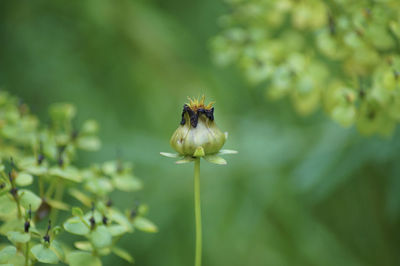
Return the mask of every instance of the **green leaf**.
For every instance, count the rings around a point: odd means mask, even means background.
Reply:
[[[52,199],[47,198],[46,201],[51,207],[57,209],[67,211],[70,209],[70,206],[67,204],[63,202]]]
[[[219,155],[232,154],[236,154],[239,152],[235,150],[223,149],[219,151],[218,154]]]
[[[122,235],[127,232],[127,231],[126,227],[125,227],[121,225],[120,225],[115,224],[111,225],[107,227],[110,233],[113,237],[116,236]]]
[[[78,249],[85,251],[92,251],[93,249],[92,244],[90,242],[86,241],[78,241],[74,243],[74,246]]]
[[[100,249],[105,248],[110,246],[112,242],[112,237],[106,226],[102,225],[98,226],[90,233],[90,236],[89,236],[92,243],[97,249]]]
[[[182,164],[189,163],[194,161],[194,157],[193,159],[191,156],[187,156],[182,159],[177,161],[176,160],[176,164]]]
[[[114,209],[113,209],[110,214],[110,217],[111,221],[115,221],[116,223],[125,227],[128,232],[132,232],[132,228],[133,229],[131,224],[127,217],[122,214],[118,211]]]
[[[16,180],[15,178],[15,183],[19,186],[27,186],[33,183],[33,179],[32,175],[23,172],[18,174]]]
[[[76,168],[70,166],[64,169],[62,169],[58,167],[54,167],[50,169],[49,170],[49,174],[53,176],[69,180],[78,183],[82,181],[82,178],[79,172]]]
[[[42,202],[42,199],[34,193],[28,190],[24,190],[19,190],[18,193],[20,200],[21,205],[26,209],[29,209],[30,206],[32,211],[36,211],[38,209]]]
[[[103,196],[109,193],[113,190],[113,187],[109,179],[104,177],[100,177],[102,178],[94,178],[85,183],[85,189],[97,195]]]
[[[112,250],[113,253],[123,259],[129,262],[130,263],[134,263],[134,258],[125,250],[121,248],[117,247],[113,247]]]
[[[64,251],[60,243],[56,240],[52,240],[50,246],[51,249],[55,252],[57,256],[60,260],[64,260],[65,255],[64,252]]]
[[[160,155],[170,158],[177,158],[181,156],[178,154],[169,153],[165,152],[160,152]]]
[[[72,215],[74,216],[83,217],[84,215],[83,210],[78,207],[73,207],[72,210]]]
[[[138,217],[134,220],[133,224],[136,228],[140,230],[145,232],[154,233],[158,231],[157,227],[151,221],[146,218],[142,217]]]
[[[10,241],[14,243],[25,243],[29,241],[30,239],[30,235],[29,233],[25,233],[13,231],[7,233],[7,236]]]
[[[211,163],[221,165],[225,165],[227,164],[226,160],[221,157],[214,155],[207,155],[203,157],[205,160]]]
[[[87,235],[90,231],[89,227],[83,222],[81,220],[79,217],[75,217],[68,219],[63,225],[65,230],[70,233],[78,235]]]
[[[92,136],[85,136],[83,137],[79,137],[77,141],[77,143],[78,147],[84,150],[91,151],[95,151],[101,148],[101,143],[98,137]]]
[[[13,200],[9,194],[5,194],[7,195],[0,196],[0,216],[6,216],[13,215],[16,211],[17,210],[15,201]]]
[[[113,183],[116,188],[122,191],[130,192],[131,191],[136,191],[142,189],[143,186],[141,181],[138,179],[130,175],[117,175],[113,177]]]
[[[91,201],[90,197],[89,197],[80,191],[76,189],[72,188],[69,190],[69,194],[78,200],[86,206],[89,207],[91,206]]]
[[[99,124],[94,120],[88,120],[84,122],[81,129],[81,133],[86,134],[94,134],[98,132],[99,128]]]
[[[31,252],[36,259],[40,262],[45,263],[54,264],[58,263],[59,259],[57,255],[53,250],[48,247],[47,247],[42,244],[37,244],[31,248]]]
[[[81,265],[88,266],[100,266],[102,265],[101,260],[97,257],[93,256],[92,254],[88,252],[79,251],[75,251],[70,253],[67,255],[67,262],[68,262],[70,266],[83,266]]]
[[[0,251],[0,263],[7,263],[11,257],[12,258],[16,253],[16,248],[13,246],[9,245],[5,247]]]

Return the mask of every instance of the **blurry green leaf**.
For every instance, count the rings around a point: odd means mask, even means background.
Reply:
[[[107,227],[110,233],[113,237],[116,236],[122,235],[127,232],[127,231],[126,227],[125,227],[121,225],[118,225],[114,224],[112,225],[111,225]]]
[[[0,233],[3,235],[7,235],[8,232],[13,231],[18,231],[24,228],[24,221],[21,219],[16,218],[16,214],[15,216],[13,212],[12,218],[11,219],[8,215],[8,220],[5,221],[1,224],[0,229]]]
[[[18,194],[20,198],[20,202],[22,206],[26,209],[30,209],[30,206],[32,211],[36,211],[38,209],[42,202],[42,199],[34,193],[28,190],[23,189],[18,191]]]
[[[8,245],[9,246],[5,246],[0,252],[0,263],[7,263],[11,257],[12,258],[16,253],[16,248],[14,246]]]
[[[130,263],[134,263],[134,258],[125,250],[121,248],[115,246],[115,247],[112,248],[112,252],[116,255],[125,260],[129,262]]]
[[[86,241],[78,241],[74,243],[74,246],[78,249],[85,251],[92,251],[93,249],[92,244],[90,242]]]
[[[91,253],[80,251],[76,251],[69,253],[67,256],[67,262],[68,262],[70,266],[100,266],[102,265],[101,260],[97,257],[93,256]]]
[[[57,256],[60,260],[64,260],[65,258],[64,250],[63,249],[60,243],[56,240],[52,240],[50,245],[50,249],[55,252]]]
[[[235,150],[223,149],[219,151],[218,154],[219,155],[232,154],[236,154],[239,152]]]
[[[157,227],[149,220],[143,217],[136,217],[133,223],[134,226],[138,229],[145,232],[154,233],[158,231]]]
[[[191,156],[187,156],[182,159],[177,161],[176,160],[176,164],[183,164],[193,162],[194,160]]]
[[[109,179],[104,177],[100,177],[98,178],[94,178],[90,180],[85,183],[85,189],[97,195],[101,195],[102,196],[107,194],[113,190],[113,187]]]
[[[12,215],[13,212],[16,212],[17,208],[16,208],[17,206],[14,200],[10,197],[8,193],[0,197],[0,216],[8,215]]]
[[[32,184],[33,180],[33,176],[27,173],[23,173],[23,172],[18,174],[16,180],[15,178],[15,183],[19,186],[27,186],[31,184]]]
[[[75,115],[76,113],[76,109],[73,105],[66,103],[55,103],[57,104],[53,104],[50,108],[50,115],[53,121],[57,122],[62,123],[66,121],[70,121]]]
[[[30,239],[30,235],[29,233],[25,233],[13,231],[7,233],[7,236],[10,241],[14,243],[25,243],[29,241]]]
[[[142,189],[142,185],[143,186],[141,181],[133,176],[129,175],[115,175],[112,180],[115,187],[120,190],[123,191],[129,192],[130,191],[136,191]]]
[[[86,120],[82,126],[81,131],[82,134],[94,134],[98,132],[99,128],[99,124],[94,120],[87,120],[87,122]]]
[[[82,210],[78,207],[73,207],[72,210],[72,215],[74,216],[83,217],[84,214]]]
[[[101,226],[98,226],[91,232],[89,237],[93,245],[98,249],[106,248],[107,247],[111,245],[112,241],[112,237],[110,233],[104,225],[99,225]]]
[[[59,261],[58,257],[55,252],[51,249],[47,247],[42,244],[37,244],[31,248],[31,252],[36,259],[40,262],[45,263],[55,264]]]
[[[89,227],[83,223],[79,217],[74,217],[69,219],[63,224],[64,228],[67,232],[78,235],[87,235],[90,231]]]
[[[171,158],[177,158],[181,155],[177,154],[170,153],[164,152],[160,152],[160,155]]]
[[[227,164],[226,160],[221,157],[214,155],[207,155],[203,157],[205,160],[211,163],[221,165],[225,165]]]
[[[64,169],[62,169],[58,167],[54,167],[50,169],[49,170],[49,174],[54,176],[72,181],[77,182],[81,182],[82,180],[82,178],[79,172],[76,168],[70,166]]]
[[[46,201],[51,207],[57,209],[67,211],[70,209],[70,206],[67,204],[63,202],[52,199],[47,198]]]
[[[110,217],[111,221],[115,221],[117,224],[121,225],[126,228],[127,231],[130,232],[132,231],[132,226],[130,222],[127,217],[122,214],[119,211],[113,210],[110,213]]]
[[[99,149],[100,149],[101,145],[100,139],[94,136],[85,136],[83,137],[79,137],[77,141],[77,143],[78,147],[84,150],[91,151],[95,151]]]
[[[86,195],[80,191],[76,189],[72,188],[69,191],[70,195],[71,195],[82,203],[88,207],[92,206],[91,205],[92,200]]]

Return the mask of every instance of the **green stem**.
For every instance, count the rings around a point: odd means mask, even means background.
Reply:
[[[26,242],[25,261],[25,266],[29,266],[29,247],[30,249],[29,245],[29,241],[27,242]]]
[[[60,179],[57,185],[54,198],[57,201],[62,201],[64,190],[64,184],[63,180]],[[56,222],[58,211],[57,209],[52,209],[51,218],[51,219],[55,224]]]
[[[196,231],[196,239],[195,260],[195,266],[201,266],[202,246],[202,233],[201,214],[201,210],[200,189],[200,158],[196,158],[195,160],[194,169],[194,193],[195,209]]]

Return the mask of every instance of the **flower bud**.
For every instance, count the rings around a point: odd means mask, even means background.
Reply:
[[[226,139],[225,134],[219,130],[214,120],[214,109],[211,103],[206,106],[204,104],[204,97],[200,100],[190,100],[190,104],[185,104],[183,108],[181,124],[176,130],[172,136],[170,142],[173,149],[177,151],[180,155],[198,157],[218,153],[224,144]]]

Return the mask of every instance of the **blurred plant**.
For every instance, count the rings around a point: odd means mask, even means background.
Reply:
[[[227,154],[236,154],[237,152],[233,150],[221,150],[227,138],[227,132],[223,133],[217,127],[214,120],[214,108],[211,103],[207,105],[204,104],[205,97],[204,96],[199,100],[197,99],[193,100],[189,98],[189,103],[184,105],[182,113],[182,118],[179,126],[172,136],[170,142],[172,148],[176,150],[179,154],[174,154],[162,152],[160,154],[167,157],[174,158],[183,157],[175,163],[180,164],[194,162],[194,196],[195,208],[196,230],[196,241],[195,266],[201,266],[202,242],[201,208],[200,191],[200,158],[203,158],[207,161],[216,164],[225,165],[226,161],[218,155]]]
[[[303,1],[279,0],[227,0],[232,12],[222,17],[221,22],[224,31],[212,41],[212,45],[215,52],[215,61],[223,66],[235,62],[240,66],[249,80],[254,84],[263,84],[268,87],[267,96],[273,99],[287,97],[291,99],[296,110],[301,114],[309,114],[321,105],[333,120],[346,127],[355,124],[361,133],[390,135],[400,119],[400,2],[394,0],[374,1],[355,1],[333,0],[327,1],[307,0]]]
[[[134,209],[123,212],[113,205],[110,199],[110,193],[115,190],[130,192],[142,189],[142,182],[132,174],[132,165],[117,160],[82,168],[76,166],[77,149],[93,151],[100,147],[100,142],[97,136],[98,126],[96,122],[91,120],[86,121],[79,130],[75,129],[72,122],[76,112],[74,106],[67,104],[55,104],[50,109],[51,124],[40,126],[38,119],[29,112],[28,106],[4,92],[0,92],[0,218],[1,222],[0,233],[8,238],[11,244],[3,246],[0,252],[0,262],[18,265],[32,265],[36,262],[55,264],[60,261],[72,265],[101,265],[101,257],[112,253],[132,263],[134,258],[126,251],[115,245],[124,234],[133,232],[134,228],[148,232],[157,232],[155,225],[144,217],[147,211],[146,206],[135,203]],[[65,232],[82,237],[86,240],[73,243],[77,251],[67,245],[59,233]],[[71,207],[65,200],[65,192],[78,201],[80,207]],[[59,222],[59,211],[67,212],[72,210],[72,216],[63,222]],[[39,229],[41,220],[46,224],[45,228]]]

